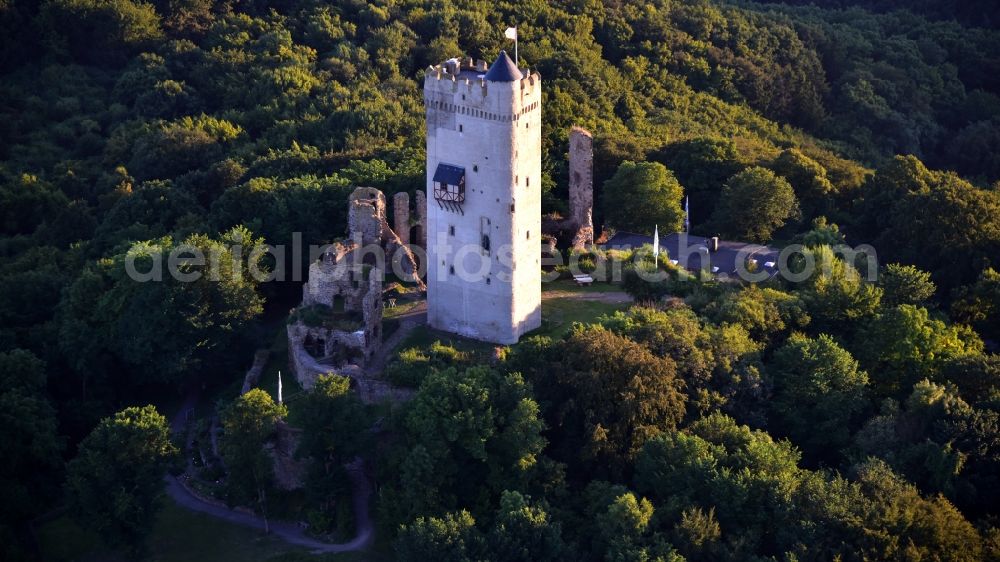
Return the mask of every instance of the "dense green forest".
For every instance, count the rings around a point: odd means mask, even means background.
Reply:
[[[626,280],[626,288],[642,301],[672,295],[671,305],[623,310],[575,327],[564,338],[531,337],[490,365],[445,345],[405,351],[389,373],[417,388],[416,397],[388,420],[393,438],[377,447],[353,439],[363,415],[342,381],[329,379],[309,396],[305,450],[343,462],[360,451],[377,465],[379,530],[402,560],[1000,560],[1000,273],[1000,21],[988,2],[815,1],[774,4],[701,0],[509,2],[454,1],[0,0],[0,440],[6,461],[0,469],[0,550],[6,560],[32,557],[27,521],[63,504],[89,522],[114,544],[140,543],[173,445],[164,438],[166,419],[187,388],[225,386],[242,376],[255,348],[271,343],[266,321],[287,311],[301,291],[297,282],[255,283],[244,271],[262,265],[227,255],[231,245],[289,244],[298,231],[307,245],[331,242],[346,230],[346,199],[354,185],[373,186],[391,194],[425,188],[421,69],[460,53],[491,61],[504,46],[503,28],[518,24],[520,61],[543,75],[543,210],[566,211],[568,128],[578,124],[594,132],[596,189],[622,190],[637,168],[691,197],[693,232],[806,245],[831,271],[801,283],[745,286],[673,279],[653,286]],[[253,393],[224,409],[226,429],[256,447],[227,446],[224,455],[247,475],[232,497],[259,498],[270,484],[258,470],[261,432],[287,413]],[[152,260],[182,244],[220,252],[224,281],[136,283],[125,274],[128,259]],[[883,269],[871,284],[828,248],[844,241],[875,246]],[[343,473],[328,464],[308,478],[316,515],[331,526],[323,495],[343,494]],[[761,211],[779,217],[765,228],[749,228],[736,201],[761,193]],[[132,481],[132,495],[111,503],[100,486]],[[608,205],[595,217],[613,227],[623,212]]]

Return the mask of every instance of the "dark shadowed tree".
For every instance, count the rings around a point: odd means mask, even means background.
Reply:
[[[0,536],[8,537],[27,534],[26,522],[42,512],[58,494],[58,481],[62,465],[60,455],[64,444],[58,435],[56,413],[46,394],[46,364],[27,350],[15,349],[8,352],[0,352],[0,445],[4,452],[4,461],[0,471],[0,501],[4,506],[0,521]],[[5,559],[16,560],[27,554],[20,541],[7,538],[0,547],[0,553]]]
[[[318,530],[327,532],[335,522],[336,508],[351,506],[349,481],[344,466],[365,450],[370,442],[370,420],[356,393],[350,392],[350,378],[328,373],[317,378],[314,386],[299,399],[300,425],[303,431],[296,454],[309,460],[306,486],[308,503],[315,511],[312,520],[315,526],[321,527],[320,522],[325,523],[327,528]]]
[[[833,203],[832,198],[835,188],[827,177],[827,171],[819,163],[805,155],[799,150],[794,148],[784,149],[771,166],[774,172],[788,180],[794,190],[796,197],[801,204],[803,217],[807,219],[822,215],[827,215],[830,211]]]
[[[80,524],[91,529],[112,545],[126,547],[135,552],[141,550],[144,541],[151,529],[163,495],[164,477],[169,463],[179,451],[171,441],[170,430],[166,419],[152,406],[126,408],[113,417],[104,419],[81,443],[77,457],[69,463],[66,490],[69,506]]]
[[[674,428],[685,414],[684,382],[676,375],[677,367],[673,358],[655,356],[644,346],[599,326],[579,326],[566,340],[555,345],[544,364],[537,365],[533,373],[537,391],[546,408],[554,450],[566,461],[580,459],[578,466],[617,478],[628,474],[633,457],[649,437]]]
[[[239,505],[256,505],[264,518],[266,527],[268,518],[267,496],[274,483],[273,459],[264,448],[266,442],[273,437],[277,423],[287,415],[287,408],[282,404],[276,404],[268,393],[260,389],[252,389],[235,400],[222,414],[223,438],[221,444],[221,451],[228,473],[226,484],[230,502]]]
[[[56,0],[44,3],[39,17],[42,29],[50,36],[49,41],[65,55],[90,63],[120,63],[139,50],[150,45],[162,36],[160,18],[152,4],[127,0]]]
[[[882,302],[884,306],[891,307],[903,304],[921,305],[935,294],[936,286],[930,278],[930,274],[912,266],[897,264],[888,264],[880,273],[877,285],[883,289],[883,295]]]
[[[386,515],[393,520],[407,521],[418,515],[465,508],[480,516],[487,515],[503,491],[525,489],[533,479],[545,441],[541,434],[544,425],[529,385],[519,373],[502,374],[483,365],[460,371],[453,367],[439,370],[433,369],[427,374],[402,423],[406,446],[400,449],[398,487],[387,491],[392,511]]]
[[[701,137],[673,143],[650,155],[650,159],[664,163],[676,176],[685,190],[685,195],[690,197],[690,205],[692,227],[696,229],[707,223],[718,203],[722,188],[727,179],[744,168],[743,157],[733,142],[727,139]]]
[[[527,561],[529,560],[555,562],[566,559],[571,552],[562,539],[560,523],[554,521],[544,508],[532,502],[531,498],[517,492],[506,491],[501,495],[500,504],[493,526],[485,536],[490,560],[509,562]]]
[[[866,387],[868,379],[866,372],[859,370],[857,361],[831,338],[824,334],[814,339],[795,334],[775,352],[767,370],[774,382],[774,399],[771,407],[777,418],[775,427],[786,434],[812,458],[836,461],[840,450],[848,444],[851,436],[867,406]]]
[[[985,337],[1000,341],[1000,272],[992,268],[987,268],[980,275],[974,284],[957,289],[951,309],[952,316],[958,321],[972,325]]]

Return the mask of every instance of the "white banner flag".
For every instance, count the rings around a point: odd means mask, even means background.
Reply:
[[[505,38],[516,41],[517,39],[517,27],[508,27],[505,31]]]

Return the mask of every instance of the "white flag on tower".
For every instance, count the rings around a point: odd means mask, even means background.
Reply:
[[[657,265],[658,265],[659,244],[658,227],[659,226],[655,226],[654,228],[653,247],[654,259]]]
[[[519,65],[519,61],[517,47],[517,27],[509,27],[505,30],[504,34],[506,38],[514,41],[515,65]]]

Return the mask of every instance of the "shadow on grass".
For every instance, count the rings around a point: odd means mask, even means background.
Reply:
[[[376,561],[389,559],[387,547],[377,545],[373,552],[315,555],[301,548],[291,546],[278,538],[184,509],[166,500],[164,509],[159,514],[148,542],[146,554],[142,560],[153,562],[182,562],[201,561],[224,562],[342,562],[366,560]],[[128,562],[127,557],[104,546],[95,534],[83,529],[66,515],[44,525],[38,531],[44,562]]]

